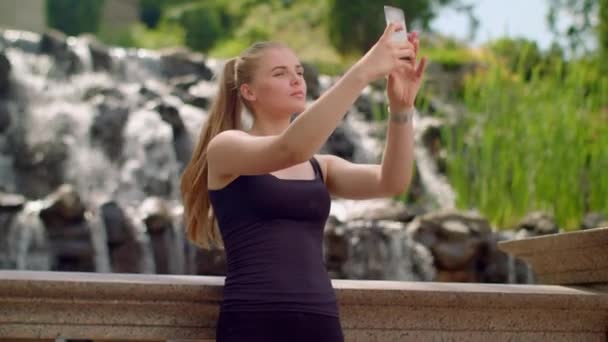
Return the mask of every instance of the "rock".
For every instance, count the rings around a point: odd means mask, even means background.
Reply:
[[[104,100],[109,99],[120,101],[125,99],[125,95],[121,91],[115,87],[105,86],[93,86],[85,91],[83,96],[83,100],[90,100],[99,96]]]
[[[155,269],[156,274],[170,274],[175,273],[173,267],[175,264],[174,259],[176,256],[174,249],[176,238],[174,232],[172,219],[168,205],[164,199],[156,197],[150,197],[145,199],[140,208],[140,214],[147,228],[147,231],[150,238],[154,259]]]
[[[164,231],[172,226],[172,219],[169,207],[164,199],[157,197],[149,197],[144,200],[139,209],[140,215],[145,223],[149,233],[154,233]]]
[[[101,211],[106,233],[108,250],[112,272],[119,273],[141,273],[143,264],[144,252],[144,247],[141,242],[137,239],[137,233],[133,223],[124,211],[120,208],[116,202],[106,202],[101,207]]]
[[[0,134],[6,132],[11,125],[12,119],[11,114],[5,103],[1,102],[0,103]]]
[[[45,198],[39,216],[45,227],[53,257],[52,270],[59,271],[74,271],[91,272],[95,271],[95,250],[92,243],[91,232],[85,213],[86,209],[79,195],[71,185],[65,184]]]
[[[192,75],[187,75],[183,76],[177,77],[170,79],[169,84],[171,87],[179,89],[183,91],[188,91],[188,89],[192,86],[196,85],[200,80],[198,76]]]
[[[375,111],[387,111],[388,105],[384,93],[380,91],[370,89],[366,89],[361,96],[358,97],[354,104],[354,105],[359,113],[363,114],[365,121],[372,121],[377,120],[376,116]]]
[[[344,224],[331,220],[325,230],[325,239],[326,243],[325,258],[328,271],[332,277],[352,279],[403,280],[431,280],[435,275],[435,271],[432,265],[432,257],[430,253],[425,247],[409,238],[405,233],[403,223],[388,221],[370,221],[366,220],[350,221]]]
[[[491,232],[491,228],[488,221],[475,213],[461,213],[454,211],[441,211],[417,217],[407,227],[408,234],[416,241],[428,248],[432,253],[438,273],[438,280],[449,279],[461,281],[476,281],[481,277],[476,268],[483,251],[484,244]]]
[[[213,76],[212,70],[205,65],[205,59],[203,55],[198,53],[195,53],[185,49],[175,49],[164,51],[161,55],[161,71],[164,76],[168,78],[172,78],[190,75],[193,75],[207,81],[211,80]]]
[[[64,182],[64,169],[68,154],[67,145],[62,141],[56,140],[54,141],[36,142],[28,146],[22,143],[13,146],[14,165],[16,180],[16,190],[27,197],[34,198],[44,197],[53,191]]]
[[[435,258],[437,268],[441,270],[456,271],[466,269],[464,270],[470,271],[467,269],[471,264],[471,263],[478,254],[482,241],[478,239],[467,239],[460,242],[448,241],[439,241],[431,249]]]
[[[442,282],[477,282],[477,279],[474,274],[468,271],[458,270],[455,271],[439,270],[436,277],[433,281]]]
[[[0,52],[0,96],[6,95],[10,85],[11,63],[3,52]]]
[[[590,229],[602,227],[608,227],[608,220],[604,214],[599,212],[593,212],[585,215],[582,221],[581,225],[581,229]]]
[[[97,112],[89,129],[90,133],[90,138],[93,144],[99,144],[102,148],[109,160],[116,161],[121,160],[124,143],[123,131],[129,116],[129,107],[116,101],[102,100],[97,106]]]
[[[499,231],[487,236],[479,259],[476,266],[480,273],[479,282],[488,283],[534,283],[532,270],[528,264],[503,252],[498,249],[498,241],[511,240],[516,238],[516,232],[512,231]]]
[[[437,165],[438,171],[443,174],[445,174],[447,166],[446,165],[446,153],[443,147],[445,145],[443,141],[441,133],[443,124],[443,121],[437,120],[431,125],[427,126],[421,136],[422,143],[426,148],[429,154],[433,159]]]
[[[334,199],[332,202],[331,216],[341,222],[359,220],[383,220],[405,222],[409,222],[419,213],[413,212],[410,208],[405,206],[402,202],[391,199],[386,199],[355,200]]]
[[[134,239],[135,233],[134,227],[125,213],[115,201],[111,201],[103,204],[100,209],[103,222],[106,229],[106,240],[109,246],[119,245],[130,239]]]
[[[531,212],[519,223],[517,227],[520,231],[518,234],[518,238],[529,236],[537,236],[541,235],[554,234],[559,232],[559,228],[556,223],[553,215],[543,212]]]
[[[57,190],[48,196],[44,201],[45,204],[40,213],[41,218],[47,227],[57,227],[62,228],[70,224],[80,223],[85,221],[85,213],[86,209],[74,187],[68,184],[65,184],[60,186]]]
[[[418,207],[424,207],[424,205],[420,205],[424,200],[425,193],[425,189],[420,176],[420,172],[414,172],[412,179],[406,193],[406,202],[409,207],[417,206]],[[417,214],[423,214],[423,210],[419,209]]]
[[[139,90],[138,92],[145,100],[149,100],[156,99],[160,97],[160,94],[156,91],[152,89],[148,86],[142,85]]]
[[[42,34],[40,45],[40,52],[54,57],[55,63],[58,68],[68,75],[76,73],[82,69],[82,64],[77,54],[71,50],[67,42],[67,36],[59,31],[50,29]]]
[[[302,65],[304,69],[304,78],[306,83],[307,89],[307,97],[312,99],[316,99],[320,96],[321,92],[320,90],[319,75],[318,69],[314,65],[309,63],[303,62]]]
[[[174,132],[177,131],[181,131],[185,129],[185,126],[179,114],[179,110],[176,105],[171,103],[167,101],[163,101],[159,103],[153,108],[159,113],[162,120],[169,124],[172,128]]]
[[[176,88],[170,94],[176,96],[182,100],[182,102],[199,108],[204,109],[208,108],[210,102],[209,98],[193,95],[192,93],[180,90]]]
[[[217,84],[211,82],[201,81],[196,84],[188,88],[187,92],[180,96],[185,103],[204,109],[207,109],[216,95],[217,89]]]
[[[366,95],[361,95],[355,100],[354,105],[358,112],[360,112],[364,117],[366,121],[370,121],[374,120],[373,109],[373,105],[372,101],[370,97]]]
[[[350,140],[348,136],[347,129],[343,123],[337,127],[330,136],[327,140],[325,146],[324,144],[325,153],[336,155],[340,157],[348,160],[352,160],[355,152],[355,147],[354,143]]]
[[[192,152],[193,144],[189,133],[182,119],[176,106],[167,101],[163,101],[155,106],[154,108],[159,114],[162,120],[169,124],[172,128],[173,138],[173,145],[176,157],[180,165],[180,169],[184,168],[190,160]]]
[[[17,194],[15,194],[0,192],[0,214],[9,212],[8,213],[20,211],[24,207],[26,200],[24,196]]]
[[[108,47],[99,41],[94,35],[87,34],[82,37],[87,40],[86,41],[90,52],[93,66],[93,70],[98,71],[112,71],[113,62]]]

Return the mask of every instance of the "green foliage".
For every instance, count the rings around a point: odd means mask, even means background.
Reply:
[[[408,30],[414,27],[428,29],[430,21],[434,18],[436,7],[448,4],[454,0],[388,0],[383,3],[365,0],[329,0],[329,9],[327,19],[328,31],[331,43],[343,54],[362,53],[368,50],[376,41],[386,26],[383,11],[383,5],[390,5],[404,9]]]
[[[181,25],[177,22],[165,20],[161,20],[154,29],[150,29],[143,23],[138,23],[126,28],[115,29],[111,27],[102,27],[99,31],[97,35],[100,40],[106,44],[127,47],[135,47],[149,49],[158,49],[184,46],[184,38],[185,34]]]
[[[450,39],[442,39],[440,40],[436,39],[432,42],[422,36],[420,43],[420,55],[425,56],[434,63],[441,65],[444,70],[455,70],[476,60],[476,57],[472,54],[471,49]]]
[[[194,50],[207,51],[221,38],[224,31],[222,25],[222,18],[216,7],[212,4],[203,3],[192,6],[182,11],[179,21],[184,29],[185,35],[185,45]]]
[[[93,33],[97,32],[99,27],[101,14],[104,2],[103,0],[47,0],[45,9],[47,22],[50,27],[57,29],[68,35],[77,35],[86,32]]]
[[[339,55],[329,42],[326,32],[324,20],[327,9],[325,1],[295,1],[290,4],[284,1],[258,1],[253,4],[249,3],[247,12],[243,13],[241,8],[234,8],[234,3],[230,2],[226,11],[232,18],[231,33],[220,40],[209,53],[213,56],[220,57],[228,57],[236,55],[249,45],[258,40],[273,40],[283,42],[293,49],[301,60],[311,63],[316,65],[321,73],[334,75],[343,72],[352,60]]]
[[[586,60],[581,60],[567,64],[557,63],[550,72],[540,73],[540,67],[534,66],[529,81],[522,69],[514,73],[500,61],[494,59],[489,66],[466,79],[464,99],[470,113],[455,126],[444,130],[448,146],[448,177],[457,191],[459,207],[479,209],[499,227],[510,227],[530,210],[547,210],[555,215],[560,225],[568,229],[577,228],[582,216],[589,211],[608,211],[608,178],[604,176],[608,163],[608,97],[608,77],[599,73],[596,64]]]
[[[605,62],[608,60],[608,0],[599,0],[599,10],[598,17],[599,21],[598,28],[599,43],[600,49],[600,63],[603,72],[608,73],[608,63]],[[601,61],[604,61],[602,64]]]

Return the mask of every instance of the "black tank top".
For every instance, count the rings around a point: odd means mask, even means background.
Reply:
[[[219,227],[224,243],[227,262],[227,271],[221,307],[221,311],[298,311],[322,314],[338,317],[338,309],[334,290],[323,261],[323,230],[330,211],[331,199],[327,189],[317,160],[313,157],[310,161],[315,172],[315,179],[308,180],[281,179],[271,174],[257,175],[241,175],[222,189],[208,190],[210,201],[217,218]]]

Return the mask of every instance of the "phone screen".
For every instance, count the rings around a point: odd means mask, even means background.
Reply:
[[[402,9],[396,7],[390,6],[384,6],[384,10],[386,22],[387,25],[392,22],[400,23],[403,27],[403,30],[393,33],[393,39],[396,41],[407,41],[407,30],[404,13]]]

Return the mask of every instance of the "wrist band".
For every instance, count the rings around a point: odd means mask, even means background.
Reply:
[[[391,113],[390,106],[388,107],[389,117],[391,122],[400,123],[407,123],[412,120],[412,116],[413,117],[416,110],[414,106],[409,110],[397,113]]]

